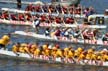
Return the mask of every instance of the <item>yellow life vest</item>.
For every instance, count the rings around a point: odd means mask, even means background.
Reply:
[[[45,50],[45,55],[48,56],[50,55],[50,50],[48,49]]]
[[[26,53],[29,53],[30,52],[28,48],[29,47],[24,47],[24,51],[25,49]]]
[[[10,37],[7,35],[5,35],[1,38],[5,40],[10,40]]]
[[[74,54],[70,49],[68,52],[68,58],[70,58],[74,56]]]
[[[85,55],[84,54],[80,54],[79,59],[84,59],[85,57]]]
[[[58,57],[62,57],[63,56],[62,51],[58,49],[56,53],[57,58]]]
[[[20,47],[19,50],[19,52],[24,53],[25,53],[24,47]]]
[[[93,54],[87,54],[86,57],[86,59],[91,59],[92,55]]]
[[[93,53],[94,52],[93,49],[88,49],[87,53],[88,52],[89,53]]]
[[[34,51],[34,55],[39,55],[40,54],[40,50],[38,48]]]
[[[69,48],[65,47],[67,48],[64,48],[64,51],[69,51]]]
[[[58,52],[56,50],[52,50],[51,53],[52,56],[56,56],[56,52]]]
[[[92,59],[95,60],[97,59],[97,55],[96,54],[92,54]]]
[[[102,59],[102,56],[98,55],[100,56],[97,56],[97,59],[100,60]]]
[[[75,50],[75,52],[74,56],[77,57],[81,54],[80,53],[78,50]]]
[[[43,50],[48,49],[48,46],[46,45],[41,46],[43,47]]]
[[[108,56],[107,55],[103,55],[102,58],[103,61],[106,61],[108,58]]]
[[[10,40],[0,39],[0,44],[4,45],[4,46],[8,45],[9,41]]]
[[[18,52],[18,48],[15,44],[12,48],[13,53],[14,52]]]
[[[64,51],[63,53],[66,58],[68,57],[68,51]]]

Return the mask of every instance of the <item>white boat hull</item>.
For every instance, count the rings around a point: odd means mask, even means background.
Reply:
[[[71,43],[82,44],[86,44],[97,45],[108,46],[108,41],[103,42],[100,38],[100,40],[97,40],[93,41],[95,40],[91,40],[77,39],[69,39],[65,37],[52,37],[39,34],[38,34],[31,32],[17,31],[15,31],[14,34],[22,35],[26,36],[35,37],[33,38],[41,40],[45,41],[43,40],[48,41],[53,41],[60,42]]]
[[[4,24],[13,25],[17,25],[28,26],[32,25],[32,22],[28,22],[20,21],[16,21],[10,20],[0,19],[0,24]]]
[[[103,28],[104,29],[108,27],[105,25],[91,25],[83,26],[80,24],[57,24],[51,23],[53,24],[49,23],[40,23],[39,26],[42,27],[70,27],[74,28],[77,27],[81,27],[94,28]],[[21,21],[14,21],[10,20],[0,19],[0,24],[5,24],[12,25],[16,25],[29,26],[33,26],[33,23],[28,21],[27,22]]]
[[[67,5],[74,4],[79,4],[80,2],[80,0],[71,0],[65,3],[63,2],[57,2],[53,4],[58,4],[59,3],[63,5]],[[8,0],[0,0],[1,3],[11,3],[16,4],[17,2],[16,1]],[[34,2],[30,2],[22,1],[22,4],[31,4],[29,3],[33,4],[37,4]],[[51,4],[50,2],[49,4]]]

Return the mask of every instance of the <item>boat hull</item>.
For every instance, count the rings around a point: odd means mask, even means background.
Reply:
[[[70,0],[66,1],[68,0],[64,1],[66,0],[60,0],[65,2],[51,2],[54,4],[59,4],[66,5],[75,4],[76,5],[80,3],[80,0]],[[18,2],[15,1],[13,1],[9,0],[11,1],[7,0],[9,1],[1,0],[0,1],[0,3],[12,3],[16,4]],[[30,2],[22,1],[22,4],[28,4],[33,3],[31,4],[36,4],[36,2]],[[51,4],[50,2],[49,4]]]
[[[88,28],[102,28],[104,29],[108,26],[104,25],[91,25],[83,26],[80,24],[62,24],[64,23],[60,24],[50,23],[43,23],[45,22],[39,24],[40,27],[69,27],[73,28],[77,27]],[[28,22],[22,21],[16,21],[10,20],[0,19],[0,24],[4,24],[13,25],[17,25],[28,26],[32,26],[33,27],[34,26],[33,22],[26,21]]]
[[[62,0],[59,2],[52,2],[52,4],[57,5],[59,4],[62,5],[66,6],[74,4],[75,5],[79,4],[80,2],[80,0]]]
[[[108,46],[108,41],[104,41],[104,42],[100,39],[93,41],[95,40],[88,40],[84,39],[86,40],[82,39],[69,39],[65,37],[55,37],[45,36],[44,34],[42,35],[43,34],[38,34],[31,32],[17,31],[16,30],[13,34],[27,36],[32,37],[39,40],[46,41],[59,42],[60,42],[64,43],[62,42],[67,43],[72,43],[76,44],[74,43],[79,44],[88,44],[97,46],[100,45],[104,46]]]

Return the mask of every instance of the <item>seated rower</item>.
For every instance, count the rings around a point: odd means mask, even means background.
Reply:
[[[18,14],[18,17],[19,21],[24,21],[24,15],[22,14]]]
[[[47,19],[46,15],[45,14],[40,16],[40,20],[41,22],[45,22]]]
[[[57,9],[58,13],[62,13],[62,8],[60,4],[56,6],[56,11]]]
[[[51,32],[51,37],[55,38],[56,40],[58,36],[59,37],[61,35],[61,31],[58,27],[57,29]]]
[[[106,34],[102,36],[102,41],[108,41],[108,33],[106,33]]]
[[[27,13],[25,14],[25,18],[27,21],[31,21],[31,17],[32,19],[31,14]]]
[[[101,55],[101,61],[103,62],[108,61],[108,50],[106,49],[104,49],[100,51]]]
[[[68,10],[67,7],[63,6],[62,7],[63,14],[68,14]]]
[[[37,44],[32,44],[30,48],[29,49],[30,53],[33,54],[35,53],[33,52],[37,49],[35,48],[38,48],[38,44],[36,43]]]
[[[35,12],[42,12],[40,5],[36,5],[35,7],[34,5]]]
[[[10,40],[10,35],[6,35],[2,36],[2,38],[0,40],[0,48],[2,48],[6,49],[6,46],[9,44]]]
[[[50,36],[50,28],[46,28],[45,32],[45,36]]]
[[[35,49],[33,55],[34,53],[34,58],[39,57],[41,53],[40,49],[38,48]]]
[[[26,49],[28,45],[26,43],[22,43],[19,48],[19,52],[22,53],[27,53],[28,49],[26,52],[25,47]]]
[[[2,18],[8,20],[9,20],[9,15],[7,11],[6,11],[2,14]]]
[[[25,11],[32,11],[33,5],[34,4],[30,4],[26,7]]]
[[[57,24],[61,24],[63,20],[59,17],[57,17],[56,16],[55,21]]]
[[[55,7],[53,5],[49,5],[49,6],[48,10],[49,8],[49,13],[53,13],[56,12]]]
[[[80,54],[85,50],[83,48],[79,47],[78,47],[76,51],[75,49],[74,57],[77,58],[81,55]]]
[[[68,24],[73,24],[74,23],[74,19],[69,17],[68,16],[65,20],[65,23]]]
[[[12,50],[14,53],[20,52],[19,51],[20,43],[15,43],[17,44],[13,45]]]
[[[78,58],[78,62],[79,64],[80,60],[84,62],[86,55],[83,51],[82,54],[81,52]]]
[[[68,59],[69,59],[74,62],[74,49],[73,51],[72,47],[69,47],[68,55]]]
[[[82,34],[83,34],[84,39],[93,40],[95,40],[95,36],[94,32],[90,29],[86,29]]]
[[[63,51],[61,49],[57,49],[56,55],[57,59],[58,57],[63,58],[64,56]]]
[[[13,14],[11,14],[11,19],[14,20],[18,20],[17,15]]]
[[[60,36],[61,30],[59,29],[58,28],[55,32],[55,36]]]
[[[46,13],[48,13],[48,6],[46,4],[42,6],[43,11]]]

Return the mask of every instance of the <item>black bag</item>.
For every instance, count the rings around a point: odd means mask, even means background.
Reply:
[[[96,22],[99,24],[104,24],[104,17],[96,17]]]

